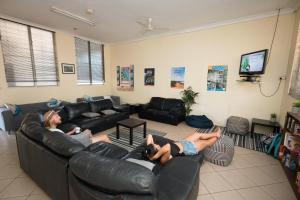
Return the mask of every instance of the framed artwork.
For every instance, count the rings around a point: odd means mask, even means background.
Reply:
[[[127,67],[123,67],[117,66],[117,89],[123,91],[133,91],[134,87],[134,67],[135,66],[131,65]]]
[[[155,69],[153,68],[145,68],[144,71],[144,85],[147,86],[154,86],[155,73]]]
[[[73,64],[62,63],[61,66],[62,64],[62,73],[65,74],[75,74],[75,65]]]
[[[185,67],[172,67],[171,70],[171,88],[182,89],[184,88],[184,81],[185,71]]]
[[[227,81],[227,77],[228,67],[225,65],[217,65],[213,66],[209,66],[208,68],[207,85],[207,91],[226,91]]]

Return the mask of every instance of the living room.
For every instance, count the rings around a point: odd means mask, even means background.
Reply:
[[[283,150],[286,138],[296,138],[298,113],[295,109],[300,107],[298,91],[299,29],[300,13],[298,0],[249,1],[245,0],[211,1],[170,1],[158,2],[130,0],[126,2],[118,1],[76,1],[71,4],[67,1],[5,0],[0,2],[0,31],[1,35],[0,52],[0,128],[6,132],[0,132],[0,199],[189,199],[299,199],[298,167],[292,170],[286,159],[295,151]],[[208,132],[217,130],[216,126],[220,127],[223,136],[215,143],[233,152],[216,152],[228,160],[212,161],[211,154],[200,153],[196,159],[189,159],[185,156],[168,161],[155,176],[137,167],[135,173],[147,174],[146,189],[131,180],[113,178],[105,167],[114,164],[113,159],[120,159],[126,167],[128,158],[138,159],[132,155],[144,141],[143,135],[151,134],[174,141],[180,141],[193,132]],[[44,142],[43,151],[51,152],[68,164],[64,179],[69,183],[61,184],[67,189],[58,194],[60,190],[53,189],[55,184],[33,171],[35,162],[47,162],[34,156],[43,155],[37,150],[32,150],[30,136],[22,133],[28,131],[30,135],[33,117],[25,119],[25,126],[20,125],[27,111],[45,113],[52,109],[59,112],[63,126],[57,126],[67,133],[74,124],[82,129],[90,129],[93,135],[107,135],[114,145],[93,144],[82,152],[74,152],[73,144],[59,143],[68,146],[69,150],[53,146],[58,137],[47,136],[41,139],[37,145]],[[190,113],[186,113],[187,103],[183,102],[184,116],[177,110],[174,115],[161,117],[167,106],[175,110],[189,86],[197,94]],[[243,61],[257,54],[264,54],[261,71],[241,73]],[[76,112],[95,112],[108,117],[101,121],[76,124]],[[95,160],[90,164],[103,166],[94,177],[84,177],[84,170],[91,170],[79,162],[88,162],[87,157]],[[245,125],[245,134],[229,134],[230,122],[233,127]],[[218,87],[211,87],[210,73],[221,74],[214,82],[223,81]],[[146,110],[149,103],[164,108],[154,113]],[[268,151],[272,145],[266,143],[267,139],[273,143],[278,143],[277,150]],[[162,178],[160,184],[149,183],[150,178]],[[199,119],[214,124],[206,127],[198,121],[190,121]],[[128,119],[135,119],[137,124],[121,123]],[[112,155],[112,163],[106,162],[105,155]],[[96,178],[106,173],[106,182]],[[150,82],[145,81],[147,73],[151,74]],[[70,119],[66,122],[63,115],[65,111]],[[119,142],[125,134],[126,144]],[[12,113],[9,120],[5,112]],[[18,120],[18,125],[14,125],[13,119]],[[112,152],[104,151],[108,146]],[[187,171],[183,166],[191,166]],[[95,97],[102,98],[98,103]],[[180,172],[187,177],[185,181]],[[115,116],[111,118],[112,109]],[[290,118],[294,122],[287,123]],[[108,186],[115,185],[115,189]],[[292,132],[291,136],[285,133]]]

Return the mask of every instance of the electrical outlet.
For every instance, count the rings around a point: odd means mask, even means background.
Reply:
[[[279,80],[286,80],[288,78],[285,76],[281,76],[280,75]]]

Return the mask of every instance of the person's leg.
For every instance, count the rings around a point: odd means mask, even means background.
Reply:
[[[162,164],[164,164],[172,158],[171,153],[170,155],[170,151],[166,151],[161,157],[160,162]]]
[[[101,135],[94,136],[90,139],[92,139],[92,143],[97,143],[95,142],[103,141],[108,143],[112,143],[112,142],[109,138],[107,134],[103,134]]]
[[[196,132],[186,137],[184,140],[193,141],[193,142],[202,139],[200,140],[205,140],[215,137],[219,138],[221,134],[221,131],[219,127],[215,132],[207,133],[200,133]]]
[[[197,150],[199,152],[206,148],[207,147],[211,146],[217,141],[217,137],[212,137],[214,138],[211,138],[207,140],[199,140],[195,142],[194,143]]]
[[[171,151],[170,144],[167,144],[165,145],[159,149],[157,153],[153,156],[148,159],[152,160],[156,160],[165,154],[168,153],[170,154]]]

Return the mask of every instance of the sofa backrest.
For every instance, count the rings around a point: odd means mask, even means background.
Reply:
[[[163,105],[165,100],[165,98],[159,97],[152,97],[149,104],[149,107],[153,109],[161,110],[163,109]]]
[[[101,100],[92,102],[89,103],[91,108],[92,113],[93,112],[97,112],[97,113],[103,110],[110,109],[113,107],[112,101],[109,99],[105,99]]]
[[[73,175],[82,181],[91,186],[98,189],[98,190],[113,194],[131,193],[132,194],[155,194],[156,192],[155,188],[156,182],[156,178],[152,172],[148,169],[144,167],[134,163],[123,160],[109,158],[97,155],[93,153],[83,151],[77,154],[71,158],[70,163],[70,168]]]
[[[165,98],[165,101],[163,105],[163,110],[166,110],[167,111],[173,108],[184,108],[184,105],[182,100],[180,99],[171,98],[167,98],[166,100]]]
[[[86,112],[90,112],[90,107],[89,103],[81,102],[83,103],[77,103],[69,104],[64,107],[64,111],[65,110],[68,117],[68,120],[71,120],[80,116],[81,116],[81,114]]]

